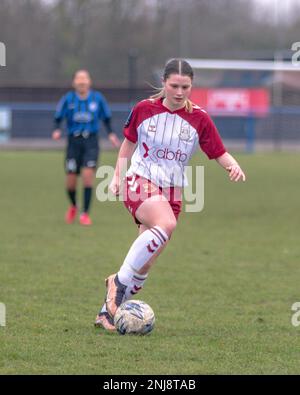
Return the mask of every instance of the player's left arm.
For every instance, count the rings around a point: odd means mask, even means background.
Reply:
[[[224,153],[224,154],[217,158],[216,159],[216,160],[223,168],[229,172],[229,176],[231,181],[233,181],[237,182],[241,180],[245,182],[246,178],[245,174],[239,164],[233,156],[227,152]]]
[[[204,116],[202,112],[202,117],[205,123],[201,129],[201,132],[199,136],[199,142],[202,149],[207,155],[209,159],[215,159],[225,170],[229,172],[229,176],[231,181],[245,181],[246,177],[243,171],[238,163],[234,157],[227,152],[224,146],[220,135],[214,123],[208,114],[204,110]]]
[[[106,127],[107,135],[108,133],[108,138],[112,144],[115,148],[120,148],[121,144],[121,143],[117,135],[113,131],[111,125],[111,119],[109,118],[105,119],[104,118],[103,122]]]

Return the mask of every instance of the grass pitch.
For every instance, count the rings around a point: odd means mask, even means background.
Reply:
[[[5,374],[300,374],[300,327],[291,326],[292,304],[300,300],[299,288],[300,268],[299,219],[300,154],[271,154],[237,155],[248,176],[247,182],[237,184],[229,182],[228,175],[213,161],[209,162],[199,153],[192,162],[205,165],[205,207],[201,213],[183,213],[170,244],[158,260],[139,298],[149,303],[156,313],[156,328],[150,336],[138,337],[106,333],[93,327],[94,318],[104,295],[104,277],[118,269],[136,235],[136,228],[128,212],[121,203],[99,202],[94,198],[91,214],[95,225],[89,228],[64,224],[63,218],[67,205],[64,189],[63,152],[0,152],[0,302],[5,303],[7,311],[7,326],[0,328],[0,373]],[[116,153],[102,153],[101,164],[115,164]]]

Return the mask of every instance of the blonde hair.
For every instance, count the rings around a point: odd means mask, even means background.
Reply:
[[[184,60],[178,59],[173,59],[167,63],[164,70],[163,79],[165,81],[168,79],[171,74],[177,74],[185,76],[189,76],[193,81],[193,70],[189,64],[189,63]],[[159,91],[153,95],[150,96],[150,99],[158,99],[165,98],[165,93],[164,88],[154,88],[154,89]],[[190,113],[192,113],[193,109],[193,104],[188,98],[185,103],[185,110]]]

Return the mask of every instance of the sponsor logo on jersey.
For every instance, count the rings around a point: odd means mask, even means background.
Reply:
[[[73,119],[75,122],[79,122],[86,123],[91,122],[93,118],[92,114],[91,114],[87,112],[78,112],[74,114]]]
[[[149,155],[149,150],[150,150],[146,143],[143,142],[142,144],[145,150],[145,152],[143,156],[145,158],[147,158]]]
[[[187,159],[187,154],[186,154],[179,149],[175,152],[168,148],[162,148],[156,149],[155,147],[151,148],[148,147],[146,143],[143,142],[142,144],[145,151],[143,158],[148,158],[148,157],[154,161],[155,163],[159,159],[163,159],[171,161],[185,162]]]
[[[89,105],[89,110],[93,112],[97,111],[98,107],[97,102],[90,102]]]
[[[155,157],[155,152],[156,148],[155,147],[151,148],[148,147],[146,143],[143,142],[142,144],[145,151],[144,156],[143,154],[143,158],[145,158],[149,157],[152,161],[157,162],[158,160],[156,156]]]
[[[156,154],[159,159],[166,159],[171,161],[173,160],[181,162],[185,162],[188,156],[179,149],[175,152],[167,148],[164,149],[161,149],[157,150]]]

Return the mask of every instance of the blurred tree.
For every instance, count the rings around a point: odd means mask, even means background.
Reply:
[[[88,68],[97,84],[127,86],[128,82],[128,57],[133,50],[138,52],[138,83],[151,82],[153,68],[161,67],[169,57],[210,57],[217,58],[229,56],[241,57],[245,50],[250,51],[267,50],[273,52],[280,41],[280,46],[291,47],[291,40],[298,41],[300,19],[295,12],[288,24],[285,17],[279,18],[276,25],[272,19],[265,16],[266,10],[259,9],[256,3],[246,0],[162,0],[1,0],[0,23],[0,40],[6,44],[7,52],[7,67],[0,69],[0,84],[56,84],[69,83],[73,72],[79,68]],[[295,10],[299,10],[299,6],[295,5]]]

